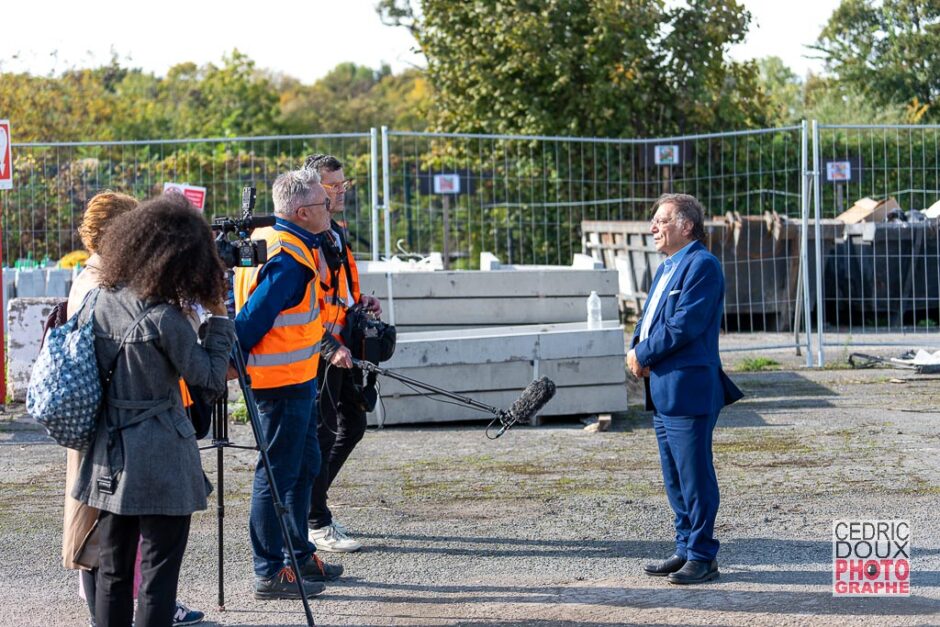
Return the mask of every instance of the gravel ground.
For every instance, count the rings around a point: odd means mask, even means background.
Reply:
[[[333,512],[367,547],[358,554],[326,557],[345,565],[347,575],[311,603],[319,625],[399,625],[721,625],[940,624],[940,525],[937,520],[940,491],[940,414],[936,411],[940,378],[894,370],[803,370],[792,353],[768,353],[791,370],[732,374],[749,396],[722,413],[715,439],[716,465],[723,496],[716,533],[722,543],[719,581],[685,589],[640,574],[643,562],[671,554],[671,515],[663,492],[650,414],[636,410],[619,417],[609,433],[589,433],[576,421],[553,421],[540,428],[515,428],[496,442],[485,439],[481,424],[369,431],[333,488]],[[75,574],[62,569],[59,559],[65,455],[14,405],[0,421],[0,625],[87,625]],[[208,612],[207,624],[232,625],[304,624],[299,601],[255,602],[246,525],[253,453],[228,449],[225,453],[225,611],[217,610],[216,519],[214,508],[195,516],[181,581],[180,599]],[[831,525],[834,518],[906,518],[911,520],[913,543],[912,596],[892,599],[844,599],[831,597]],[[240,424],[232,428],[232,441],[251,443],[250,429]],[[215,453],[205,453],[205,469],[215,483]],[[724,360],[732,367],[746,355],[733,353]]]

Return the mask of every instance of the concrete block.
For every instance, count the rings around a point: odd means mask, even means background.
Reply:
[[[43,269],[36,268],[32,269],[19,269],[15,270],[15,282],[16,296],[19,298],[37,298],[45,296],[45,274]]]
[[[572,269],[585,269],[589,270],[604,269],[603,262],[595,259],[589,255],[579,253],[575,253],[573,257]]]
[[[391,275],[394,299],[459,298],[498,298],[582,296],[586,299],[592,290],[597,291],[600,296],[616,296],[618,288],[617,270],[575,270],[566,268],[547,270],[518,270],[511,272],[455,271],[443,272],[404,272]],[[368,294],[374,293],[379,298],[387,298],[387,281],[385,273],[364,273],[360,273],[361,291]]]
[[[626,409],[625,347],[622,328],[611,320],[598,329],[588,329],[586,322],[413,333],[404,333],[399,336],[398,349],[391,360],[381,365],[396,374],[455,393],[498,408],[507,409],[532,380],[544,374],[556,383],[556,396],[541,412],[542,416],[561,415],[607,414]],[[391,377],[380,375],[381,391],[385,413],[383,424],[397,424],[479,419],[486,419],[488,415],[466,407],[435,402],[423,389],[417,390]],[[378,415],[370,415],[371,423],[378,424]]]
[[[480,267],[481,271],[491,271],[500,269],[501,265],[500,261],[494,254],[487,252],[481,252],[480,257]]]
[[[46,276],[46,281],[45,296],[52,297],[60,297],[67,300],[72,280],[72,271],[68,269],[49,268],[45,270]]]
[[[42,338],[42,329],[45,321],[52,309],[63,298],[57,297],[17,298],[10,300],[7,316],[7,324],[8,394],[16,401],[25,401],[26,392],[33,363],[38,355]]]
[[[393,318],[401,332],[577,322],[586,319],[585,301],[592,290],[601,296],[604,319],[619,320],[618,275],[616,270],[577,270],[566,268],[517,269],[512,266],[501,266],[500,271],[365,273],[360,275],[363,294],[373,294],[380,299],[389,319]],[[390,304],[389,291],[393,297]]]
[[[402,298],[396,295],[394,303],[396,324],[414,328],[443,323],[455,327],[489,324],[506,325],[527,325],[585,321],[587,316],[586,297],[578,296],[559,298],[540,297],[486,298],[469,299],[461,298]],[[602,319],[619,320],[617,298],[613,295],[602,296]]]

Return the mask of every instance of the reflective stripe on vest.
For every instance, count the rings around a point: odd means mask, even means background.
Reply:
[[[283,313],[279,314],[275,320],[272,328],[277,328],[289,326],[304,325],[314,321],[319,316],[320,310],[318,306],[317,290],[309,290],[309,311],[305,312],[287,314]]]
[[[279,254],[287,254],[314,273],[313,278],[307,285],[301,302],[280,312],[271,328],[249,353],[246,363],[253,387],[258,389],[275,388],[304,383],[315,378],[319,364],[320,341],[323,334],[323,327],[319,318],[320,309],[318,305],[320,300],[316,262],[311,252],[301,240],[290,232],[269,228],[255,229],[252,235],[254,239],[265,239],[270,260]],[[258,268],[237,268],[235,284],[236,309],[240,311],[256,288],[260,273]]]
[[[250,354],[247,361],[247,365],[258,366],[271,366],[286,365],[309,359],[320,352],[320,341],[313,346],[289,352],[268,354]]]

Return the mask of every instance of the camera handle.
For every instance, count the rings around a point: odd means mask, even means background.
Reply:
[[[227,392],[216,402],[212,417],[213,423],[213,438],[211,444],[199,448],[205,450],[213,448],[217,450],[217,488],[216,492],[218,532],[218,603],[220,612],[225,610],[224,593],[223,544],[224,495],[223,448],[232,448],[258,451],[272,493],[272,497],[287,552],[296,577],[297,586],[303,606],[308,627],[314,627],[315,623],[308,599],[304,593],[303,581],[293,548],[289,532],[290,522],[288,510],[281,500],[271,469],[267,450],[268,446],[260,422],[260,416],[250,383],[241,346],[236,338],[232,353],[232,360],[244,399],[255,442],[254,446],[233,445],[228,438],[228,425]]]

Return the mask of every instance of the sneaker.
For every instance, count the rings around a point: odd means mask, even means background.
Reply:
[[[332,521],[332,526],[338,531],[347,537],[349,534],[349,529],[344,526],[344,525],[334,518]]]
[[[335,523],[319,529],[310,529],[308,536],[310,541],[315,544],[318,550],[330,552],[354,552],[359,551],[362,547],[361,543],[348,537],[343,529]]]
[[[178,600],[176,600],[176,608],[173,616],[172,627],[179,627],[201,623],[205,617],[205,613],[197,610],[190,609]]]
[[[260,600],[285,599],[300,599],[294,571],[288,566],[284,566],[277,574],[270,578],[256,578],[254,597]],[[309,598],[322,593],[325,589],[325,585],[305,578],[302,583],[305,594]]]
[[[338,564],[332,565],[325,563],[314,553],[309,561],[300,568],[301,575],[305,581],[318,582],[337,580],[342,574],[344,570],[343,566]]]

